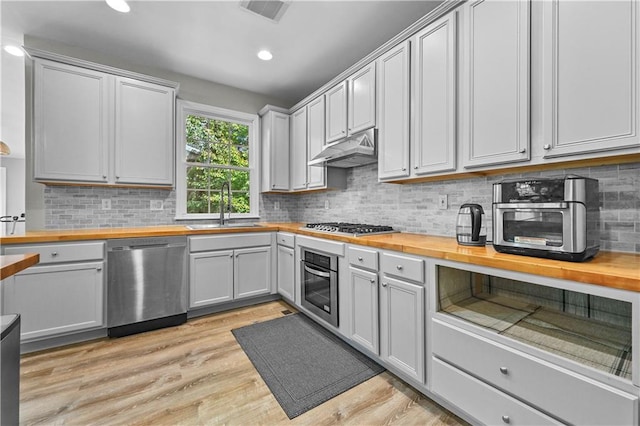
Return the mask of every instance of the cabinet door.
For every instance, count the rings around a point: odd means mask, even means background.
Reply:
[[[344,81],[328,91],[325,96],[326,98],[326,143],[334,142],[347,136],[347,81]]]
[[[127,78],[116,77],[115,113],[115,182],[125,184],[173,185],[174,143],[174,89]]]
[[[378,76],[377,81],[378,145],[378,174],[379,180],[385,180],[409,176],[409,150],[410,132],[409,128],[410,108],[410,71],[409,67],[410,49],[410,42],[406,41],[389,51],[377,60]]]
[[[190,294],[189,307],[196,308],[233,300],[234,290],[234,285],[233,281],[234,277],[234,254],[232,250],[226,250],[222,251],[208,252],[190,254],[189,282]]]
[[[296,190],[307,189],[307,109],[304,107],[293,113],[291,117],[291,180],[291,189]]]
[[[530,1],[472,0],[462,6],[462,22],[463,38],[461,84],[461,140],[463,147],[463,167],[472,167],[529,160],[530,138],[529,120],[530,110],[529,88],[530,28]]]
[[[640,20],[640,6],[636,0],[600,1],[578,1],[555,0],[543,2],[544,37],[543,54],[545,68],[543,73],[544,157],[551,157],[627,148],[640,146],[638,130],[640,115],[638,108],[640,95],[640,40],[638,36]]]
[[[34,66],[34,177],[38,180],[78,181],[87,182],[108,182],[109,113],[111,80],[107,74],[55,62],[37,59]]]
[[[295,286],[294,288],[295,277],[294,249],[282,245],[278,245],[277,262],[277,285],[278,293],[291,301],[295,301]]]
[[[376,355],[379,354],[378,291],[378,277],[376,273],[362,270],[357,268],[349,267],[350,313],[351,316],[349,337],[356,342]]]
[[[278,112],[272,111],[267,113],[263,122],[262,133],[264,178],[266,181],[263,185],[263,191],[289,191],[290,152],[289,147],[289,134],[290,130],[289,115]]]
[[[316,155],[320,153],[324,146],[325,138],[325,101],[324,96],[321,96],[307,105],[308,114],[308,160],[313,159]],[[326,187],[326,166],[308,166],[308,189]]]
[[[267,294],[271,292],[271,247],[258,247],[256,248],[238,249],[234,251],[235,255],[234,273],[235,277],[234,288],[234,298],[241,298]]]
[[[430,25],[414,37],[412,45],[413,87],[412,92],[414,111],[412,126],[413,133],[412,140],[411,158],[414,174],[418,176],[423,174],[456,170],[456,108],[457,48],[456,11],[452,13]]]
[[[374,127],[376,123],[376,77],[376,65],[374,61],[349,78],[348,83],[348,87],[349,91],[348,96],[348,133],[352,134]]]
[[[383,359],[420,382],[424,382],[424,347],[425,326],[424,317],[424,287],[383,276],[381,284],[380,301],[381,345],[381,355]]]
[[[104,262],[85,263],[44,266],[34,266],[14,276],[14,280],[6,280],[3,292],[3,313],[20,313],[22,317],[21,330],[21,341],[27,341],[104,326]]]

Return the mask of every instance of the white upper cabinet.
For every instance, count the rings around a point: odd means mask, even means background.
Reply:
[[[333,142],[345,137],[347,134],[347,81],[343,81],[343,82],[332,88],[325,94],[326,100],[326,143]]]
[[[291,138],[290,142],[291,150],[291,167],[290,171],[291,185],[292,190],[307,189],[307,107],[305,106],[292,114],[290,120],[291,127],[290,134]]]
[[[378,150],[378,174],[379,180],[385,180],[405,177],[409,176],[410,110],[410,41],[405,41],[380,57],[377,61],[378,74],[377,78]]]
[[[262,116],[261,120],[262,146],[262,182],[261,184],[263,192],[274,191],[288,191],[290,188],[289,176],[290,166],[290,119],[289,114],[283,111],[269,110],[265,112],[261,112]]]
[[[471,0],[461,7],[462,54],[461,59],[461,129],[460,138],[463,150],[462,165],[466,168],[530,160],[530,72],[530,1]]]
[[[321,96],[308,104],[307,109],[307,149],[307,160],[309,161],[323,150],[325,139],[325,96]],[[307,189],[322,188],[326,187],[326,167],[316,166],[308,166],[307,175],[308,184]]]
[[[166,185],[173,185],[173,165],[174,103],[175,91],[171,88],[126,78],[116,77],[115,109],[116,117],[115,158],[115,183],[140,183]]]
[[[42,180],[97,182],[106,183],[108,178],[109,116],[110,79],[103,73],[45,60],[36,60],[34,71],[34,132],[35,142],[34,169],[35,179]]]
[[[348,83],[348,133],[352,134],[374,127],[376,123],[376,86],[376,63],[372,62],[349,78]]]
[[[413,37],[412,46],[412,85],[413,108],[411,158],[413,168],[412,174],[418,176],[430,173],[451,171],[456,169],[456,109],[457,47],[456,12],[452,12],[430,25]]]
[[[640,5],[636,0],[592,1],[551,0],[543,2],[543,96],[544,157],[551,157],[628,148],[640,147],[638,129],[640,118],[639,106],[640,90],[640,39],[639,35]]]
[[[68,64],[37,57],[34,61],[34,96],[33,100],[34,152],[34,176],[36,180],[75,183],[104,183],[118,185],[137,185],[172,186],[174,181],[173,165],[174,161],[175,83],[64,57]],[[121,71],[122,75],[113,75],[115,71]]]

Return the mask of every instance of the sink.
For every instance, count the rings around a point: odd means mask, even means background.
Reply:
[[[222,225],[215,223],[217,224],[196,224],[186,225],[186,228],[192,230],[197,230],[216,229],[221,228],[219,229],[234,228],[245,228],[260,227],[260,224],[252,223],[238,223],[226,224]]]

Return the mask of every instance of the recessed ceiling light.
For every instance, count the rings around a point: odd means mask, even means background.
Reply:
[[[273,57],[272,53],[270,51],[266,50],[260,50],[257,55],[261,60],[268,61],[272,59]]]
[[[14,45],[8,45],[4,47],[5,51],[13,56],[22,57],[26,54],[25,53],[22,48],[19,47]]]
[[[126,0],[106,0],[106,3],[113,9],[119,12],[126,13],[130,11],[130,7],[127,3]]]

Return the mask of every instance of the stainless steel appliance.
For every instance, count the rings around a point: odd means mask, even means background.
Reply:
[[[372,128],[350,136],[347,138],[325,145],[322,151],[315,156],[312,160],[308,162],[308,166],[323,166],[343,168],[350,168],[377,162],[377,129]]]
[[[0,352],[0,425],[19,425],[19,401],[20,359],[20,326],[21,320],[20,315],[14,314],[0,316],[1,331]]]
[[[186,237],[155,237],[149,238],[115,239],[107,241],[108,285],[108,336],[117,337],[180,324],[187,320]]]
[[[486,243],[486,228],[484,215],[484,211],[481,205],[477,204],[465,203],[460,208],[457,219],[456,232],[457,244],[473,246],[484,246]]]
[[[322,223],[310,223],[305,225],[302,229],[315,231],[318,232],[329,233],[357,237],[367,235],[381,234],[399,232],[394,230],[391,226],[377,225],[359,224],[339,222],[326,222]]]
[[[584,261],[596,255],[599,249],[600,227],[598,180],[572,175],[554,178],[538,178],[509,180],[493,184],[493,244],[495,249],[501,252],[550,258],[571,261]]]
[[[336,327],[339,325],[338,306],[338,257],[335,255],[325,254],[309,249],[302,249],[302,306],[323,320]]]

